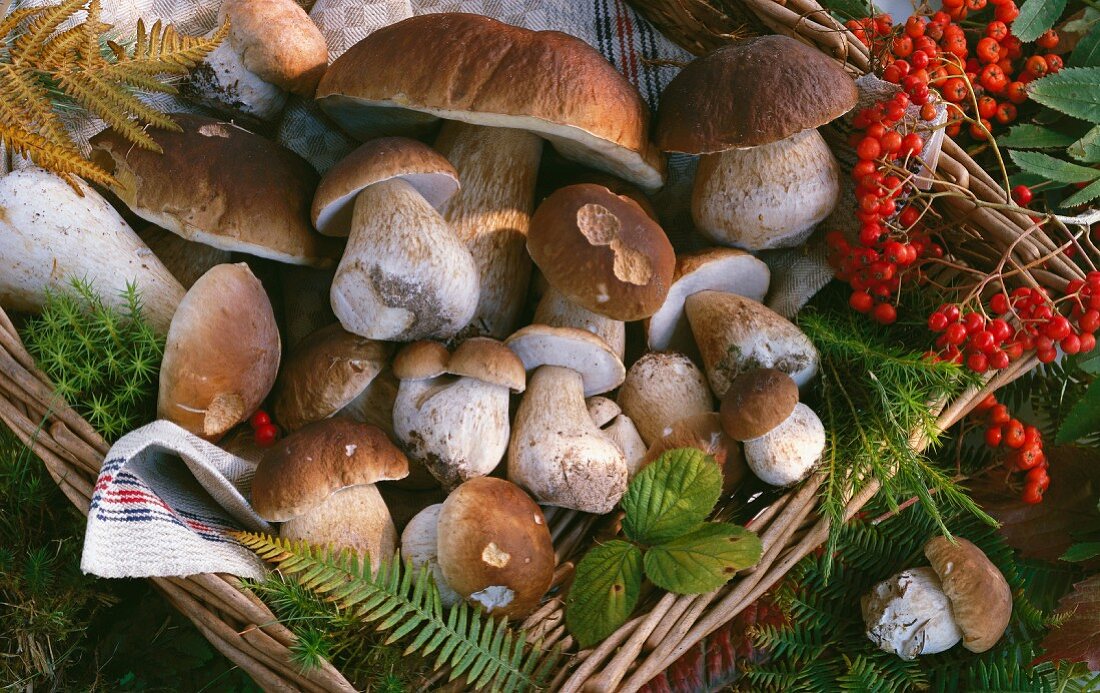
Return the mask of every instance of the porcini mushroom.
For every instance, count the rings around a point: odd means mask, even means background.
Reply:
[[[436,503],[425,508],[415,515],[407,524],[401,534],[401,554],[404,559],[410,561],[415,568],[427,565],[432,574],[433,580],[438,589],[442,606],[450,607],[460,602],[463,598],[449,586],[444,576],[438,560],[438,520],[444,504]]]
[[[508,451],[508,478],[527,490],[541,503],[601,514],[612,510],[625,491],[629,472],[623,451],[603,434],[589,416],[584,397],[608,392],[621,384],[625,376],[625,368],[609,346],[591,333],[577,329],[531,325],[518,331],[506,341],[528,370],[534,370],[514,420],[512,438]]]
[[[277,374],[281,353],[280,338],[270,302],[260,282],[244,263],[217,265],[196,281],[181,301],[169,328],[160,374],[157,412],[159,418],[166,419],[205,439],[215,440],[252,414],[271,390]]]
[[[877,585],[860,600],[868,637],[882,650],[893,653],[906,660],[947,650],[961,640],[968,650],[979,653],[990,649],[1003,635],[1011,618],[1012,594],[1005,577],[980,549],[966,539],[938,536],[926,543],[923,551],[933,566],[906,570]]]
[[[741,446],[723,430],[719,413],[709,412],[680,419],[671,426],[667,433],[652,443],[638,466],[643,468],[667,451],[687,447],[695,448],[711,456],[722,470],[723,480],[723,495],[731,494],[748,473]]]
[[[681,419],[712,411],[712,399],[706,378],[690,359],[682,354],[669,352],[650,352],[638,359],[629,369],[617,396],[618,403],[633,421],[646,444],[650,445],[669,432],[672,426]]]
[[[40,169],[31,168],[12,172],[0,177],[0,254],[5,264],[0,276],[0,304],[9,310],[38,311],[44,306],[47,292],[75,278],[88,282],[109,306],[124,307],[123,294],[128,283],[135,285],[143,303],[143,315],[160,335],[166,334],[175,311],[184,295],[184,289],[109,203],[86,183],[76,180],[81,195],[64,179]]]
[[[478,272],[470,253],[436,209],[459,189],[456,170],[440,154],[412,139],[391,137],[365,143],[331,169],[318,186],[312,209],[312,221],[323,234],[350,235],[331,287],[331,305],[346,330],[374,339],[402,341],[451,337],[469,322],[478,302]]]
[[[852,77],[826,54],[787,36],[769,35],[738,41],[721,47],[687,65],[666,87],[660,102],[656,140],[662,151],[702,154],[693,187],[692,216],[699,231],[713,242],[753,250],[800,245],[836,205],[840,192],[838,164],[816,128],[839,117],[854,107],[859,93]]]
[[[464,189],[445,206],[443,215],[471,250],[479,270],[481,295],[470,330],[502,339],[514,328],[526,294],[530,264],[523,247],[534,200],[534,186],[544,137],[568,158],[613,173],[650,191],[663,185],[663,162],[647,140],[647,110],[637,91],[600,53],[583,41],[563,33],[522,29],[475,14],[446,13],[420,15],[377,30],[332,62],[317,90],[319,106],[346,131],[362,140],[381,135],[426,133],[441,119],[448,120],[435,145],[457,168]]]
[[[369,555],[371,566],[376,569],[382,559],[389,560],[395,553],[397,536],[389,511],[376,486],[377,482],[403,478],[408,472],[407,459],[378,428],[337,417],[311,424],[287,436],[267,452],[256,470],[252,486],[252,502],[257,514],[268,521],[281,522],[280,534],[283,538],[304,540],[315,545],[348,548],[361,555]]]
[[[622,451],[628,470],[628,478],[632,478],[639,469],[646,454],[647,448],[635,424],[614,401],[602,396],[588,398],[586,404],[590,417],[595,425],[601,429],[602,433]]]
[[[798,401],[798,388],[794,381],[782,371],[771,368],[756,368],[744,372],[734,379],[722,401],[721,416],[723,429],[735,440],[743,442],[745,461],[756,476],[766,483],[777,486],[789,486],[806,479],[819,462],[826,445],[824,426],[812,409]]]
[[[568,327],[587,330],[608,344],[621,360],[625,358],[626,332],[624,321],[614,319],[588,310],[569,300],[564,294],[553,287],[549,285],[536,307],[532,323],[556,327]]]
[[[516,485],[505,480],[489,477],[476,477],[461,484],[443,503],[438,520],[438,560],[445,582],[458,594],[491,615],[501,615],[507,618],[520,618],[532,612],[551,585],[555,564],[555,555],[549,531],[541,509]]]
[[[203,274],[216,265],[228,263],[232,260],[230,252],[184,239],[177,235],[153,225],[147,225],[136,233],[185,289],[189,289]]]
[[[509,394],[525,390],[526,379],[523,363],[512,351],[498,341],[487,338],[470,338],[461,343],[451,355],[441,344],[433,342],[416,342],[400,352],[394,362],[394,373],[401,381],[393,411],[395,431],[399,440],[411,457],[423,463],[447,491],[470,478],[490,474],[503,458],[509,439]]]

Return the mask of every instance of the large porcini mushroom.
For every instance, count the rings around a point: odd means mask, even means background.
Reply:
[[[255,411],[272,388],[278,371],[281,353],[280,338],[270,301],[261,284],[245,263],[218,265],[210,270],[194,284],[181,301],[169,328],[160,374],[157,417],[169,420],[205,439],[216,440]]]
[[[308,162],[286,148],[231,123],[194,115],[174,113],[171,117],[181,131],[158,129],[148,133],[163,152],[138,148],[112,130],[106,130],[90,139],[93,159],[112,173],[118,183],[111,190],[138,216],[184,238],[224,250],[249,254],[285,263],[324,266],[332,265],[338,251],[335,243],[317,234],[310,224],[309,211],[318,176]]]
[[[398,439],[412,458],[423,463],[447,491],[467,480],[492,473],[503,457],[509,441],[509,397],[511,392],[523,392],[526,384],[524,365],[508,347],[493,339],[476,337],[465,340],[451,354],[440,344],[433,342],[416,342],[400,352],[394,362],[394,373],[401,381],[393,411],[394,427]]]
[[[893,653],[906,660],[947,650],[962,640],[968,650],[979,653],[990,649],[1003,635],[1011,618],[1012,594],[1005,577],[974,544],[963,538],[948,539],[939,535],[926,543],[923,551],[933,566],[908,569],[876,585],[860,602],[868,636],[881,650]]]
[[[559,32],[526,30],[475,14],[444,13],[417,16],[377,30],[332,62],[317,90],[318,105],[346,131],[362,140],[386,134],[428,134],[440,119],[447,120],[435,145],[457,168],[464,189],[447,203],[442,214],[471,250],[479,270],[481,295],[470,330],[502,339],[514,328],[526,295],[531,265],[523,247],[534,202],[534,186],[544,138],[568,158],[616,175],[651,191],[663,184],[663,161],[647,139],[648,111],[638,92],[600,53],[580,39]]]
[[[457,192],[459,185],[456,170],[444,157],[422,143],[406,138],[390,137],[365,143],[333,167],[319,184],[312,208],[312,221],[323,234],[350,235],[330,290],[332,309],[347,330],[374,339],[405,341],[427,338],[450,338],[472,319],[478,298],[478,276],[473,257],[436,209]]]
[[[333,324],[318,330],[303,340],[284,364],[276,384],[273,411],[277,422],[290,431],[332,416],[348,405],[367,389],[385,367],[392,351],[391,344],[367,339],[343,330],[339,324]]]
[[[108,305],[124,306],[123,294],[128,283],[136,286],[142,300],[144,317],[160,335],[167,333],[172,317],[184,295],[184,289],[109,203],[86,183],[76,181],[80,194],[64,179],[40,169],[25,169],[0,176],[0,254],[5,266],[0,275],[0,304],[9,310],[38,311],[44,306],[47,292],[75,279],[88,282]]]
[[[578,329],[531,325],[516,332],[505,342],[520,358],[528,370],[534,370],[514,420],[512,438],[508,451],[508,478],[525,488],[541,503],[601,514],[613,509],[626,489],[629,470],[623,451],[594,424],[587,410],[584,397],[608,392],[621,384],[626,375],[623,364],[607,344],[592,334]]]
[[[491,615],[520,618],[532,612],[551,585],[555,564],[555,556],[550,534],[541,509],[516,485],[505,480],[489,477],[476,477],[463,483],[448,496],[439,513],[437,557],[446,584],[461,596]]]
[[[838,63],[821,52],[785,35],[770,35],[729,43],[692,62],[669,83],[660,101],[656,142],[663,151],[702,154],[693,188],[692,215],[698,230],[715,243],[755,250],[799,245],[835,207],[840,192],[838,163],[816,128],[839,117],[854,107],[859,93],[853,80]]]
[[[745,370],[756,367],[776,368],[789,375],[801,388],[817,373],[819,355],[809,338],[793,323],[756,301],[729,293],[704,291],[690,295],[685,304],[688,317],[713,392],[720,398],[725,394],[730,382]]]
[[[361,555],[369,555],[372,567],[377,568],[381,560],[389,560],[395,553],[397,536],[389,511],[376,486],[377,482],[403,478],[408,472],[407,459],[378,428],[337,417],[311,424],[287,436],[267,452],[256,470],[252,485],[252,503],[258,515],[269,521],[282,523],[280,534],[283,538],[304,540],[315,545],[348,548]]]
[[[638,359],[629,369],[617,396],[617,401],[624,411],[633,421],[646,444],[650,445],[669,432],[674,424],[681,419],[712,411],[712,398],[705,376],[691,360],[682,354],[670,352],[650,352]]]
[[[766,483],[777,486],[789,486],[804,480],[819,463],[826,444],[825,430],[819,418],[808,406],[799,402],[797,385],[785,372],[772,368],[756,368],[744,372],[734,379],[722,400],[720,415],[723,429],[735,440],[743,442],[745,461],[756,476]]]

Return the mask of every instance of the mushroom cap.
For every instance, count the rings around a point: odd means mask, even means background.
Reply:
[[[766,483],[780,487],[791,486],[807,478],[820,461],[826,445],[825,429],[814,411],[804,404],[798,403],[784,422],[762,436],[744,442],[745,461],[756,476]]]
[[[588,397],[610,391],[622,384],[626,374],[625,368],[618,356],[602,339],[582,329],[563,327],[553,327],[535,324],[520,329],[505,340],[505,344],[519,357],[528,372],[546,364],[573,370],[581,375],[584,385],[584,396]]]
[[[673,281],[663,304],[649,319],[646,325],[648,347],[655,351],[670,349],[683,351],[690,348],[692,338],[685,312],[685,302],[690,295],[705,290],[710,290],[736,294],[762,302],[768,291],[770,280],[770,270],[763,261],[744,251],[731,248],[709,248],[678,256]]]
[[[1007,628],[1012,613],[1012,594],[1005,577],[979,548],[965,538],[955,537],[955,543],[943,536],[937,536],[925,543],[924,552],[942,583],[943,592],[950,599],[956,623],[963,634],[963,644],[966,649],[978,653],[987,651],[995,645]]]
[[[439,515],[438,560],[447,583],[458,593],[491,614],[513,618],[525,616],[534,609],[551,585],[555,564],[554,550],[546,521],[539,506],[516,485],[505,480],[489,477],[479,477],[466,481],[448,496]]]
[[[421,142],[404,137],[383,137],[364,143],[330,169],[320,181],[313,199],[311,217],[313,224],[320,233],[332,236],[347,236],[350,232],[355,197],[364,188],[382,181],[399,178],[410,184],[429,204],[438,209],[460,188],[457,171],[445,157]]]
[[[443,507],[442,503],[436,503],[423,509],[409,520],[401,534],[401,552],[403,559],[410,561],[415,568],[426,564],[429,568],[440,595],[440,601],[444,607],[450,607],[461,601],[462,597],[455,592],[447,583],[438,562],[438,519]]]
[[[289,430],[295,430],[307,424],[330,417],[347,405],[368,387],[385,366],[393,347],[387,343],[367,339],[347,332],[337,323],[322,328],[303,339],[285,363],[277,381],[273,410],[276,420]]]
[[[523,392],[526,384],[526,374],[523,362],[510,348],[500,341],[486,337],[475,337],[464,340],[451,354],[441,343],[425,340],[419,341],[408,345],[398,353],[393,366],[395,375],[402,380],[419,380],[433,378],[446,374],[473,378],[491,384],[508,388],[514,392]]]
[[[939,578],[932,568],[921,567],[906,570],[875,585],[870,592],[861,598],[861,609],[868,638],[884,651],[896,654],[904,660],[912,660],[921,655],[942,652],[954,646],[963,637],[953,617],[951,602],[943,593]]]
[[[311,97],[328,64],[326,42],[319,29],[302,7],[292,0],[225,0],[219,13],[230,19],[229,43],[241,56],[244,67],[265,81],[307,98]]]
[[[612,399],[602,396],[595,396],[586,399],[586,407],[590,418],[595,426],[601,428],[610,423],[617,417],[623,413],[621,407]]]
[[[720,410],[723,429],[735,440],[745,441],[763,436],[788,418],[799,401],[798,387],[785,372],[772,368],[755,368],[739,374],[732,382],[721,402]]]
[[[333,266],[339,245],[314,232],[308,216],[318,176],[309,163],[288,149],[228,122],[187,114],[171,114],[171,119],[182,128],[180,132],[154,128],[148,133],[164,152],[160,153],[137,147],[109,128],[90,139],[94,159],[111,171],[119,183],[111,189],[138,216],[187,239],[229,251],[240,252],[281,262],[319,266]]]
[[[856,105],[858,92],[855,82],[838,63],[821,52],[792,38],[779,35],[769,35],[736,42],[719,48],[689,64],[668,84],[661,97],[655,138],[658,146],[664,151],[698,154],[713,153],[739,147],[752,147],[781,140],[804,130],[821,126],[843,115]]]
[[[376,427],[337,417],[310,424],[290,434],[269,450],[257,467],[252,487],[252,504],[258,514],[269,521],[284,522],[309,512],[333,494],[345,488],[404,478],[408,473],[408,462],[404,454]]]
[[[686,447],[696,448],[711,456],[722,470],[723,480],[723,496],[732,493],[748,471],[740,445],[727,434],[722,428],[719,414],[712,412],[682,418],[674,424],[666,434],[651,444],[640,464],[641,469],[669,450]]]
[[[594,312],[576,304],[555,288],[546,286],[536,306],[532,323],[558,327],[571,327],[585,330],[594,334],[606,342],[621,359],[625,357],[626,334],[625,323]],[[536,275],[540,281],[545,281],[540,272]]]
[[[158,417],[174,422],[189,431],[208,440],[215,440],[253,413],[270,391],[275,382],[281,355],[280,337],[270,301],[261,283],[244,263],[217,265],[195,282],[180,303],[169,328],[159,379]]]
[[[667,433],[668,429],[680,419],[712,411],[712,399],[705,375],[699,369],[686,355],[672,352],[649,352],[637,360],[628,371],[616,398],[625,413],[633,420],[646,444],[650,445]]]
[[[415,16],[375,31],[336,59],[322,78],[316,97],[321,108],[345,130],[361,140],[388,134],[422,134],[439,118],[489,126],[527,130],[548,140],[566,157],[616,175],[651,191],[662,187],[664,161],[647,139],[648,111],[638,92],[596,49],[576,37],[553,31],[530,31],[475,14],[445,13]]]
[[[578,184],[559,189],[543,201],[533,216],[527,238],[527,246],[533,260],[550,284],[575,303],[589,310],[617,320],[632,321],[648,317],[662,306],[672,281],[675,263],[674,251],[664,231],[638,204],[628,197],[616,195],[603,186],[592,184]]]
[[[402,380],[416,380],[434,378],[447,373],[447,368],[450,358],[450,354],[446,347],[441,343],[428,340],[420,340],[405,346],[396,356],[393,363],[394,376]]]

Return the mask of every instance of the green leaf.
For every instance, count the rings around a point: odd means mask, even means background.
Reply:
[[[640,593],[643,557],[639,548],[623,540],[614,540],[592,548],[577,565],[574,580],[568,595],[565,614],[567,626],[583,649],[603,640],[625,622],[636,605]]]
[[[1100,380],[1095,380],[1090,385],[1085,394],[1072,408],[1057,433],[1056,444],[1067,444],[1095,433],[1100,429]]]
[[[1011,25],[1012,33],[1023,42],[1030,42],[1035,40],[1042,34],[1053,27],[1055,23],[1065,8],[1068,0],[1027,0],[1019,7],[1019,14]]]
[[[1044,177],[1049,180],[1066,183],[1088,182],[1100,178],[1100,171],[1058,159],[1049,155],[1038,152],[1011,151],[1010,155],[1013,161],[1024,170]]]
[[[1085,357],[1077,361],[1077,367],[1082,371],[1091,375],[1100,375],[1100,352],[1094,352]]]
[[[822,7],[845,20],[852,19],[856,19],[873,16],[879,13],[879,9],[867,0],[827,0],[821,3]]]
[[[1031,83],[1028,88],[1029,97],[1039,103],[1071,116],[1096,123],[1100,123],[1100,67],[1083,67],[1079,68],[1066,68],[1055,74],[1049,75]]]
[[[1074,142],[1073,136],[1052,129],[1030,124],[1013,126],[1007,133],[998,138],[998,145],[1005,148],[1034,149],[1063,148]]]
[[[1059,559],[1069,562],[1082,562],[1100,556],[1100,542],[1085,542],[1072,545]]]
[[[1100,126],[1096,126],[1078,140],[1069,145],[1067,149],[1067,153],[1074,158],[1085,163],[1095,163],[1100,162]]]
[[[1095,67],[1100,66],[1100,22],[1096,22],[1080,40],[1066,61],[1066,67],[1072,68],[1077,67]]]
[[[750,567],[758,562],[762,554],[762,545],[759,537],[745,528],[725,523],[707,523],[690,533],[668,542],[651,548],[645,553],[644,562],[646,576],[658,587],[680,594],[693,594],[709,592],[725,584],[739,570]]]
[[[642,470],[630,483],[622,501],[622,506],[626,513],[622,528],[629,539],[646,544],[655,544],[677,537],[693,529],[707,517],[720,497],[722,482],[721,472],[713,458],[694,448],[681,448],[666,452]]]
[[[1062,201],[1061,205],[1065,207],[1070,207],[1079,206],[1087,203],[1100,196],[1100,180],[1097,180],[1069,197]]]

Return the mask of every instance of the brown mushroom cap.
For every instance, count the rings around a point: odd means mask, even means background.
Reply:
[[[729,44],[693,61],[672,80],[662,94],[655,137],[657,145],[664,151],[698,154],[713,153],[739,147],[751,147],[778,141],[805,130],[818,127],[839,117],[855,106],[859,94],[854,81],[839,64],[822,52],[786,36],[768,35]]]
[[[475,14],[443,13],[415,16],[373,32],[334,61],[320,82],[316,97],[321,108],[348,132],[362,141],[381,135],[424,133],[439,118],[487,126],[527,130],[548,139],[566,157],[622,177],[650,191],[663,185],[663,160],[647,139],[648,111],[638,92],[598,51],[579,38],[555,31],[530,31]]]
[[[925,544],[924,552],[941,581],[943,591],[951,602],[956,624],[964,635],[963,644],[966,649],[978,653],[990,650],[1003,635],[1008,625],[1012,610],[1012,593],[1004,576],[980,549],[968,540],[956,536],[956,545],[944,536],[937,536]]]
[[[273,411],[278,423],[290,430],[295,430],[307,424],[330,417],[351,402],[368,387],[385,366],[392,350],[391,344],[367,339],[345,331],[338,323],[321,328],[302,340],[284,366],[277,382]]]
[[[323,235],[346,236],[350,233],[354,201],[358,193],[371,185],[393,179],[401,179],[408,183],[430,204],[437,209],[459,190],[458,173],[446,158],[423,143],[403,137],[385,137],[366,142],[344,158],[328,171],[318,185],[312,206],[311,218],[314,225]]]
[[[647,465],[669,450],[687,447],[696,448],[713,457],[721,469],[723,476],[723,495],[731,494],[749,471],[740,445],[724,431],[718,413],[710,412],[687,417],[675,423],[666,434],[651,444],[640,464],[639,469]]]
[[[289,435],[268,451],[257,468],[252,487],[252,503],[258,515],[270,521],[284,522],[310,511],[336,492],[350,487],[403,478],[409,473],[407,457],[376,427],[357,423],[339,416],[311,424]]]
[[[526,384],[526,375],[524,364],[514,352],[503,343],[495,339],[484,337],[475,337],[463,341],[455,350],[451,356],[447,368],[449,373],[459,376],[470,377],[492,384],[508,388],[517,393],[524,391]]]
[[[308,216],[318,176],[309,163],[288,149],[228,122],[187,114],[170,115],[181,131],[153,129],[148,133],[163,151],[157,152],[137,147],[109,128],[90,139],[94,160],[107,168],[119,182],[111,189],[135,214],[187,239],[229,251],[240,252],[291,264],[330,266],[339,252],[338,245],[314,232]]]
[[[438,560],[447,582],[456,592],[492,614],[516,619],[532,612],[551,585],[555,564],[554,551],[550,534],[542,511],[529,496],[513,483],[492,477],[478,477],[466,481],[448,496],[439,517]]]
[[[567,327],[552,327],[535,324],[520,329],[504,342],[520,359],[528,372],[544,365],[557,366],[575,371],[582,376],[585,398],[615,389],[625,380],[626,370],[618,355],[599,337],[584,330]]]
[[[732,381],[721,403],[720,410],[722,425],[725,431],[735,440],[746,441],[765,435],[789,417],[799,400],[798,386],[785,372],[772,368],[756,368],[744,372]]]
[[[450,358],[450,354],[445,346],[441,343],[428,340],[420,340],[405,346],[396,356],[393,363],[393,373],[400,380],[417,380],[437,377],[446,373]]]
[[[616,195],[603,186],[592,184],[578,184],[559,189],[548,197],[539,207],[532,218],[527,244],[531,257],[551,285],[584,308],[617,320],[632,321],[650,316],[662,306],[671,285],[675,266],[675,254],[665,232],[638,204],[628,197]]]
[[[319,29],[302,7],[292,0],[227,0],[219,12],[230,20],[230,43],[240,55],[244,66],[262,79],[281,88],[305,97],[311,97],[328,64],[326,42]]]

